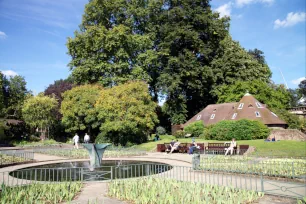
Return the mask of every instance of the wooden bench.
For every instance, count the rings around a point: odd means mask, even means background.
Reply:
[[[207,153],[218,154],[225,154],[227,148],[229,148],[230,144],[231,143],[208,143],[208,144],[205,150],[206,150]],[[242,155],[248,150],[249,146],[250,145],[237,145],[234,149],[233,154],[237,154]]]
[[[178,148],[179,149],[172,151],[175,152],[184,153],[188,153],[189,149],[192,144],[190,143],[181,143]],[[170,145],[170,143],[166,143],[162,144],[157,144],[157,152],[167,152],[167,150],[171,150]],[[197,143],[198,146],[200,146],[200,150],[199,148],[200,153],[204,153],[205,147],[204,143]]]

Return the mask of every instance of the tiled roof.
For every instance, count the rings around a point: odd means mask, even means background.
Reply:
[[[286,125],[287,123],[279,118],[267,108],[265,104],[262,104],[258,101],[250,94],[245,94],[239,102],[207,105],[208,106],[184,124],[184,126],[196,121],[201,120],[207,125],[214,124],[222,120],[236,120],[243,119],[258,120],[262,122],[267,125]]]

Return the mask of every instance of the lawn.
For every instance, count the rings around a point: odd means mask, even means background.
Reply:
[[[260,156],[273,156],[273,154],[278,156],[301,157],[306,157],[306,142],[294,141],[284,141],[270,142],[266,142],[263,140],[240,140],[242,141],[237,141],[237,144],[244,144],[248,145],[253,146],[257,149],[256,150],[255,154],[257,154]],[[175,137],[171,136],[164,136],[163,138],[162,136],[160,141],[152,141],[135,146],[135,148],[136,148],[148,151],[152,151],[156,148],[157,144],[169,143]],[[218,142],[222,143],[226,141],[222,141],[210,140],[198,139],[196,137],[195,141],[199,143],[208,142]],[[181,138],[178,140],[182,143],[191,143],[193,139],[189,138]]]

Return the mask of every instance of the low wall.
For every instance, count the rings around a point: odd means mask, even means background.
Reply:
[[[269,137],[268,137],[270,140],[275,137],[276,140],[289,140],[302,141],[306,141],[306,135],[300,131],[299,130],[291,129],[274,129],[270,131],[272,132],[271,133]]]

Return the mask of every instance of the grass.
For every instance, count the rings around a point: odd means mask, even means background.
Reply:
[[[44,184],[31,184],[23,186],[10,187],[3,185],[1,186],[0,199],[1,204],[5,204],[10,203],[10,204],[29,203],[47,203],[49,204],[66,202],[67,201],[71,201],[75,196],[82,188],[82,183],[77,182],[73,183],[68,182],[66,183]]]
[[[275,152],[279,155],[287,156],[292,157],[306,157],[306,142],[300,141],[284,141],[270,142],[266,142],[263,140],[239,140],[241,141],[237,141],[237,145],[242,144],[244,144],[252,146],[256,148],[256,150],[255,154],[257,154],[261,156],[271,156],[271,152]],[[136,146],[134,147],[142,150],[151,151],[152,151],[156,148],[157,144],[169,143],[174,138],[169,136],[167,137],[163,137],[161,140],[157,141],[153,141],[145,143]],[[195,138],[195,141],[199,143],[210,142],[218,142],[222,143],[226,141],[207,140]],[[179,138],[180,143],[190,143],[192,142],[191,138]]]
[[[109,187],[108,196],[120,199],[130,201],[137,204],[152,203],[150,204],[161,203],[195,203],[193,204],[208,203],[214,204],[225,203],[231,204],[238,203],[250,203],[256,201],[265,194],[259,192],[237,189],[231,187],[227,187],[214,185],[186,182],[170,179],[150,178],[133,179],[114,181],[110,182]]]
[[[48,145],[62,144],[52,139],[47,139],[49,140],[40,141],[36,142],[23,140],[21,141],[14,141],[11,143],[15,146],[30,147],[49,146]]]

